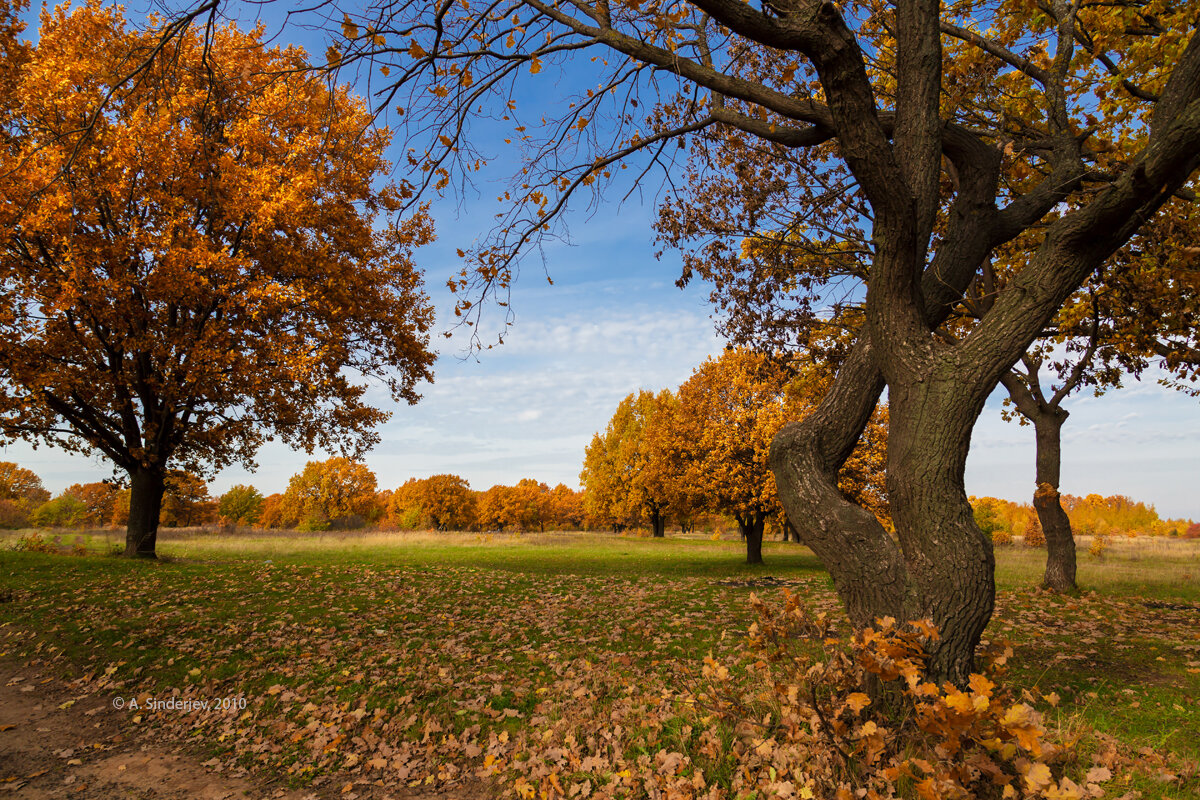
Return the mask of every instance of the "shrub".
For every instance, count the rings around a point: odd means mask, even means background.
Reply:
[[[1044,547],[1046,544],[1044,533],[1038,516],[1036,512],[1030,514],[1024,533],[1024,542],[1027,547]]]
[[[48,538],[36,533],[31,533],[22,536],[15,542],[11,545],[11,549],[15,551],[46,553],[55,554],[59,552],[57,544],[56,538]]]
[[[1093,536],[1089,549],[1089,553],[1096,558],[1102,559],[1109,543],[1108,538],[1100,534]]]
[[[33,513],[32,518],[33,523],[39,527],[58,528],[78,527],[84,524],[86,520],[88,509],[84,502],[69,494],[65,493],[39,506]]]
[[[1014,541],[1011,532],[1003,528],[997,528],[991,531],[992,543],[997,546],[1004,546],[1011,545]]]

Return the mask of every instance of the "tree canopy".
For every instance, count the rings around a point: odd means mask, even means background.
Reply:
[[[47,442],[69,451],[102,454],[130,476],[133,494],[126,553],[151,556],[167,469],[214,470],[236,461],[250,465],[261,442],[274,437],[294,446],[356,453],[377,441],[372,428],[390,415],[367,397],[368,385],[375,383],[394,401],[416,402],[418,382],[432,378],[428,335],[433,316],[410,252],[433,236],[423,210],[400,219],[407,190],[383,181],[389,132],[373,126],[364,102],[311,72],[301,50],[265,46],[262,29],[189,30],[165,39],[156,19],[143,31],[127,25],[118,8],[92,4],[44,13],[37,47],[19,60],[14,85],[0,172],[0,437]],[[12,26],[0,16],[0,35]]]
[[[341,26],[328,56],[332,65],[369,67],[388,108],[403,115],[412,158],[430,192],[450,186],[479,168],[483,155],[473,123],[483,115],[511,125],[523,165],[502,201],[511,203],[493,234],[471,249],[456,288],[467,290],[457,310],[470,319],[482,298],[509,291],[520,251],[549,233],[571,194],[590,189],[603,193],[625,158],[641,152],[654,165],[706,135],[739,139],[747,157],[710,149],[697,168],[723,177],[730,189],[718,199],[754,231],[772,208],[780,212],[768,235],[797,243],[806,254],[791,282],[803,302],[789,339],[807,341],[809,319],[822,324],[842,296],[861,302],[861,322],[842,338],[837,377],[812,414],[784,428],[771,447],[771,465],[789,518],[809,523],[806,540],[830,571],[854,623],[865,626],[880,616],[932,620],[942,631],[927,666],[930,675],[965,682],[994,603],[994,561],[990,542],[976,526],[962,483],[971,432],[987,397],[1069,298],[1167,204],[1194,202],[1193,176],[1200,158],[1200,37],[1194,36],[1198,2],[1079,3],[1069,0],[976,2],[783,0],[755,7],[739,0],[640,2],[508,0],[495,4],[380,0],[365,7],[335,5]],[[840,495],[836,480],[886,386],[889,395],[888,500],[897,539],[867,510]],[[1012,267],[985,314],[950,341],[941,328],[998,259]],[[565,100],[525,115],[515,85],[554,68]],[[757,202],[779,180],[792,187],[777,207]],[[672,185],[686,188],[705,184],[689,173]]]
[[[301,530],[322,530],[332,527],[358,527],[377,514],[376,493],[376,476],[367,466],[343,457],[334,457],[321,462],[309,461],[301,472],[292,477],[280,501],[279,513],[292,524],[298,524]]]

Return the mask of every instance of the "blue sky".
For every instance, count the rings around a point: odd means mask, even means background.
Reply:
[[[433,339],[440,352],[434,385],[423,387],[424,399],[416,407],[400,407],[380,430],[382,442],[366,459],[385,489],[411,478],[446,472],[463,475],[477,490],[527,477],[576,487],[584,449],[594,432],[603,428],[619,400],[631,391],[678,386],[705,357],[722,349],[710,319],[706,286],[696,283],[681,291],[673,285],[680,266],[673,252],[656,261],[651,225],[654,189],[645,195],[568,217],[573,244],[549,243],[542,252],[554,285],[547,285],[537,256],[528,260],[512,296],[516,321],[501,348],[462,359],[462,337]],[[1152,378],[1097,399],[1084,396],[1067,401],[1072,414],[1064,430],[1063,490],[1075,494],[1124,494],[1155,505],[1161,516],[1200,518],[1200,495],[1194,490],[1200,475],[1200,401],[1157,385]],[[1033,429],[1000,420],[998,396],[992,397],[977,426],[967,470],[967,493],[1027,501],[1033,490]],[[447,199],[434,206],[439,241],[417,253],[442,330],[453,302],[445,286],[446,277],[461,266],[454,252],[482,235],[493,210],[475,201],[462,208]],[[112,472],[104,462],[17,443],[6,448],[0,457],[32,468],[55,493],[70,484],[106,478]],[[280,491],[310,456],[270,444],[260,452],[257,473],[227,468],[211,485],[216,494],[236,483],[252,483],[265,492]],[[484,319],[497,323],[501,313],[493,308]],[[496,194],[484,184],[482,197]]]

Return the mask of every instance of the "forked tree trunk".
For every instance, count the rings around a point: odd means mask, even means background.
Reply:
[[[1047,547],[1047,560],[1042,587],[1059,592],[1072,591],[1076,585],[1076,547],[1069,518],[1061,505],[1059,492],[1061,459],[1061,428],[1068,416],[1066,409],[1056,408],[1034,416],[1036,443],[1036,479],[1038,487],[1033,498],[1033,504],[1042,527]]]
[[[991,615],[994,601],[994,561],[990,540],[979,531],[961,481],[972,426],[983,402],[963,395],[948,366],[919,384],[890,390],[891,407],[888,452],[888,492],[901,549],[872,513],[845,499],[837,489],[837,471],[853,447],[885,386],[868,341],[861,338],[822,404],[807,419],[787,425],[772,443],[771,462],[782,502],[791,519],[805,521],[796,528],[829,571],[854,627],[867,627],[886,615],[902,620],[932,619],[943,637],[931,646],[926,672],[934,681],[949,680],[964,685],[974,665],[974,649]]]
[[[746,542],[747,552],[747,564],[763,564],[762,547],[765,517],[762,513],[753,513],[745,516],[735,515],[743,538]]]
[[[156,558],[156,539],[165,485],[165,470],[139,468],[130,472],[131,484],[129,514],[127,526],[126,546],[124,556],[134,558]]]

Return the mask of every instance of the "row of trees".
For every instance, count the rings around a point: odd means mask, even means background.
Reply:
[[[17,528],[31,526],[72,528],[126,526],[129,520],[131,491],[112,482],[96,482],[73,484],[54,497],[45,489],[39,475],[12,462],[0,462],[0,528]],[[165,479],[165,488],[161,509],[162,524],[169,527],[185,527],[215,523],[218,518],[218,501],[210,496],[207,485],[199,476],[183,471],[169,471]]]
[[[1107,496],[1092,494],[1082,497],[1063,493],[1061,503],[1073,531],[1085,535],[1138,535],[1190,537],[1193,531],[1200,537],[1200,525],[1187,519],[1161,519],[1154,507],[1121,495]],[[1040,516],[1033,505],[990,497],[971,497],[976,521],[983,533],[994,536],[997,532],[1008,536],[1042,532]]]
[[[349,529],[370,525],[389,529],[482,530],[533,530],[594,528],[601,523],[584,513],[583,493],[560,484],[552,488],[533,479],[523,479],[513,486],[497,485],[483,491],[471,490],[467,481],[457,475],[438,475],[422,479],[411,479],[393,491],[378,489],[376,476],[366,465],[339,457],[311,462],[290,479],[286,491],[265,496],[253,486],[237,484],[218,497],[212,497],[204,480],[189,472],[169,471],[162,506],[162,525],[172,528],[215,524],[303,530]],[[130,503],[130,490],[107,481],[72,485],[53,498],[35,473],[12,462],[0,462],[0,528],[35,526],[72,528],[126,526]]]
[[[648,525],[655,536],[663,536],[668,519],[674,519],[686,530],[696,515],[705,512],[723,514],[735,519],[747,544],[747,563],[762,563],[761,546],[768,520],[781,529],[785,539],[795,532],[782,510],[769,460],[771,442],[785,423],[802,417],[814,407],[831,376],[815,366],[742,348],[732,348],[700,365],[676,391],[639,392],[622,399],[604,432],[596,434],[586,449],[582,478],[587,513],[615,525]],[[856,448],[839,473],[839,490],[876,514],[883,524],[890,524],[883,486],[883,467],[886,456],[886,406],[874,415]]]

